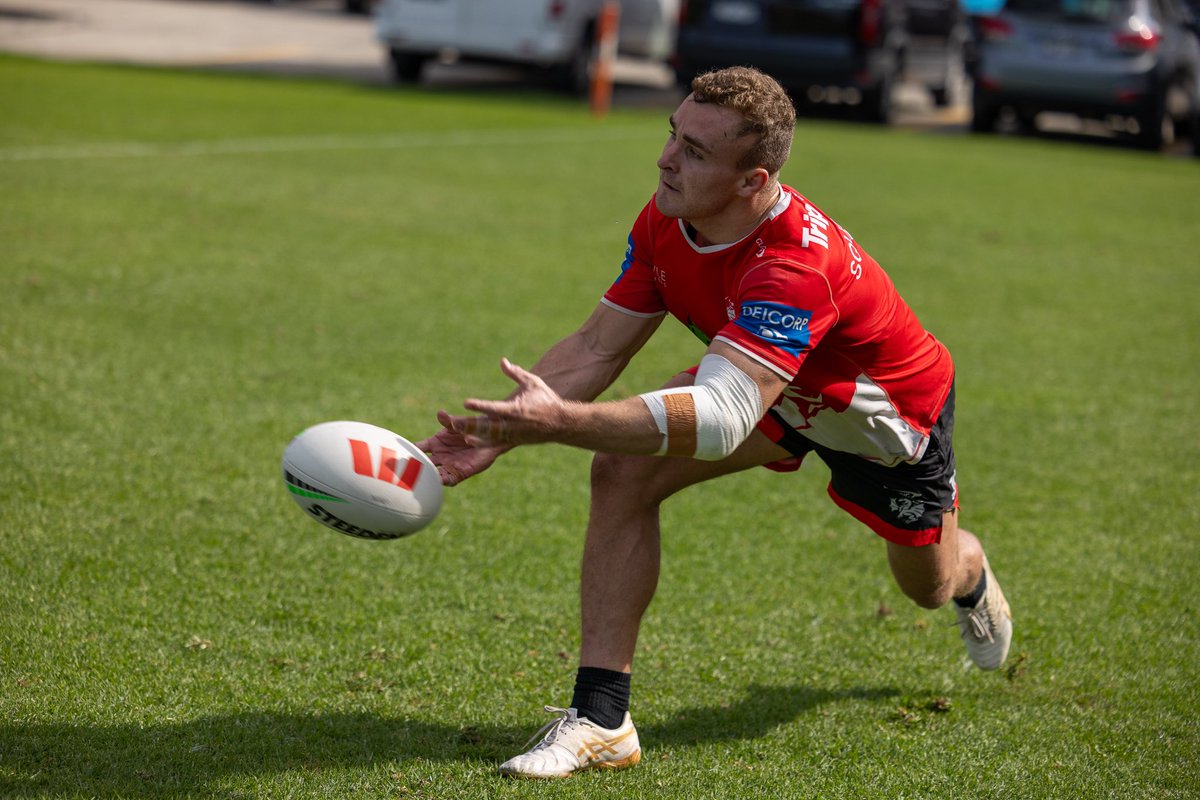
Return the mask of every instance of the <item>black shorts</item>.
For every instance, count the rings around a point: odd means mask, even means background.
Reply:
[[[904,463],[889,467],[855,455],[830,449],[812,441],[783,422],[772,408],[758,428],[792,454],[793,458],[765,466],[782,472],[797,469],[806,454],[814,451],[831,470],[828,493],[835,503],[886,540],[902,545],[917,546],[940,542],[943,512],[959,508],[953,447],[955,392],[952,386],[945,403],[930,433],[930,440],[923,458],[915,464]]]

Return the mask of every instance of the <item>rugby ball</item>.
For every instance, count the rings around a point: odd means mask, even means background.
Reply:
[[[413,534],[429,524],[439,513],[443,499],[443,488],[436,468],[426,454],[406,439],[391,431],[368,423],[352,421],[331,421],[305,429],[288,444],[283,454],[281,468],[286,487],[294,501],[312,518],[335,531],[355,537],[377,540],[395,539]]]

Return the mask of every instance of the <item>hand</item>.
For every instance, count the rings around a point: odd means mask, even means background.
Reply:
[[[501,401],[469,399],[463,405],[469,410],[482,412],[483,416],[439,416],[439,420],[450,430],[462,436],[467,445],[484,448],[506,445],[510,446],[551,441],[562,432],[566,402],[538,376],[506,360],[502,359],[501,370],[517,384],[517,389],[509,399]]]
[[[443,485],[450,487],[458,484],[490,467],[498,457],[511,448],[507,446],[493,447],[483,447],[468,443],[463,435],[449,429],[451,417],[444,411],[438,411],[438,419],[446,428],[415,445],[428,454],[436,467]]]

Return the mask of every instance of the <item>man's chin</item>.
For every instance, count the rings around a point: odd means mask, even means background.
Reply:
[[[655,204],[658,211],[666,217],[677,218],[681,216],[676,205],[674,196],[676,193],[671,190],[661,186],[655,194]]]

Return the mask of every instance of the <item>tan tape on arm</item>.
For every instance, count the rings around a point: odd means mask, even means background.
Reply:
[[[695,457],[697,443],[697,427],[698,423],[694,399],[690,393],[663,394],[663,399],[667,420],[667,455],[676,456]]]

